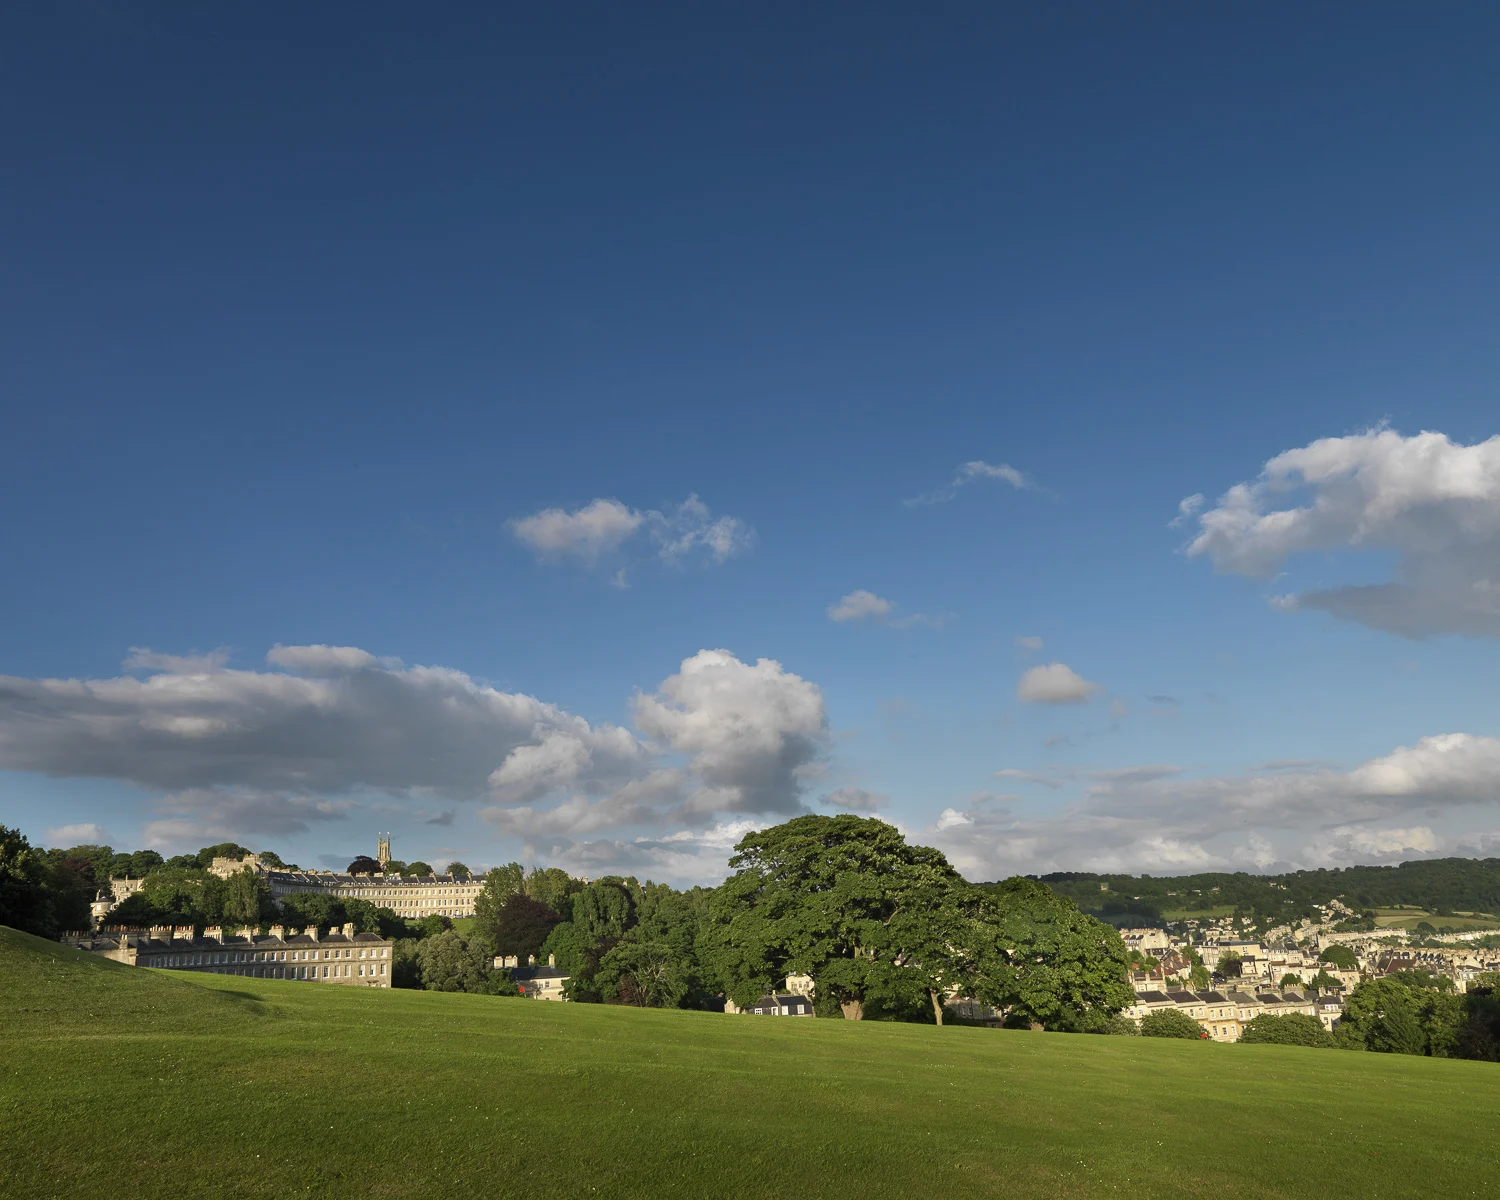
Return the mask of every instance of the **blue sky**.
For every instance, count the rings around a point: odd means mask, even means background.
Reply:
[[[1492,695],[1500,621],[1500,354],[1496,14],[1491,7],[1081,6],[1036,13],[972,6],[545,11],[376,5],[198,11],[58,5],[0,16],[5,287],[0,288],[0,819],[49,844],[75,835],[177,851],[232,837],[311,864],[341,865],[389,828],[402,858],[535,861],[712,881],[739,833],[798,811],[874,811],[947,851],[972,877],[1057,869],[1259,869],[1489,852],[1500,844],[1500,748]]]

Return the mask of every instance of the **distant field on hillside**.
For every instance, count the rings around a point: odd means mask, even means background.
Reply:
[[[1233,916],[1236,910],[1234,905],[1220,905],[1205,909],[1194,909],[1170,907],[1163,907],[1162,914],[1164,919],[1173,921],[1187,919],[1210,920],[1216,920],[1223,917]]]
[[[1249,1197],[1473,1195],[1500,1189],[1494,1115],[1500,1111],[1500,1069],[1492,1064],[1276,1047],[658,1011],[155,972],[121,966],[0,928],[0,1196],[72,1199],[205,1196],[542,1197],[1040,1197],[1104,1195]]]
[[[1477,929],[1500,929],[1500,920],[1486,914],[1440,916],[1426,910],[1410,906],[1376,909],[1376,925],[1383,928],[1411,930],[1424,921],[1438,928],[1446,927],[1458,931]]]

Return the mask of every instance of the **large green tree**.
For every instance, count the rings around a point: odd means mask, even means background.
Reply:
[[[869,817],[809,815],[745,836],[729,863],[737,870],[717,891],[711,911],[708,940],[713,962],[731,997],[741,1007],[783,982],[788,972],[811,974],[820,992],[836,1000],[847,1019],[863,1019],[868,1003],[938,979],[935,963],[921,969],[922,979],[898,976],[918,951],[935,946],[942,938],[920,919],[935,897],[966,885],[936,849],[909,845],[893,826]]]
[[[477,923],[482,927],[492,929],[506,900],[511,896],[523,890],[525,878],[524,870],[519,863],[513,862],[505,866],[494,868],[487,872],[475,900],[474,910]]]
[[[465,938],[455,930],[448,930],[422,939],[417,948],[417,958],[423,987],[428,990],[488,994],[515,994],[515,989],[505,972],[493,968],[493,950],[482,936]]]
[[[516,892],[509,897],[492,923],[486,926],[497,954],[524,959],[539,953],[552,931],[560,922],[559,916],[543,903],[528,896],[523,892]]]
[[[1092,1031],[1132,1002],[1134,994],[1125,974],[1127,952],[1117,930],[1079,911],[1074,903],[1033,880],[1019,876],[990,887],[981,927],[989,940],[983,966],[972,995],[1007,1015],[1052,1029]]]
[[[27,932],[47,937],[56,932],[56,911],[50,887],[50,867],[45,853],[31,846],[28,840],[19,830],[0,825],[0,923]]]

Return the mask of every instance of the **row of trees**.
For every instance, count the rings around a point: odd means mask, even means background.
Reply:
[[[1448,858],[1410,861],[1396,866],[1367,866],[1299,871],[1275,876],[1222,872],[1166,877],[1064,872],[1042,875],[1040,881],[1076,901],[1083,909],[1116,925],[1161,924],[1164,911],[1204,912],[1223,906],[1233,907],[1237,915],[1264,927],[1312,916],[1316,907],[1337,899],[1360,911],[1350,928],[1373,927],[1373,915],[1362,910],[1393,906],[1416,906],[1441,916],[1467,912],[1500,913],[1500,859]]]
[[[984,888],[966,883],[936,849],[910,845],[885,822],[851,816],[807,816],[746,836],[729,862],[736,872],[718,888],[685,891],[617,876],[584,884],[555,869],[524,872],[517,863],[488,873],[477,906],[476,926],[501,955],[552,957],[570,976],[565,991],[574,1000],[690,1008],[720,994],[742,1006],[785,986],[787,975],[807,974],[816,981],[815,1003],[820,1014],[854,1019],[949,1020],[944,998],[955,993],[994,1007],[1009,1021],[1055,1029],[1101,1029],[1132,998],[1125,974],[1126,952],[1116,932],[1033,880],[1018,878]]]

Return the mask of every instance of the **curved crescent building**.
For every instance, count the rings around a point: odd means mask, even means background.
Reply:
[[[436,914],[452,918],[473,916],[475,900],[482,886],[482,880],[476,877],[445,875],[409,876],[379,874],[342,874],[333,872],[290,870],[269,866],[253,853],[241,859],[215,858],[209,868],[213,874],[226,877],[248,869],[253,871],[267,883],[273,897],[278,901],[287,895],[319,892],[342,898],[360,899],[392,910],[402,917],[414,919]],[[382,862],[389,858],[389,840],[381,839]]]

